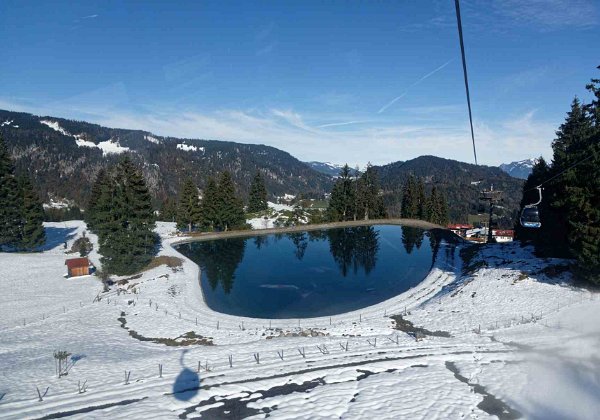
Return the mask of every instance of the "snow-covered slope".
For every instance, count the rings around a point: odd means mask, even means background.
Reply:
[[[171,223],[156,224],[162,239],[161,256],[181,258],[181,267],[160,266],[116,285],[104,294],[97,278],[64,279],[64,239],[69,244],[84,231],[84,223],[48,224],[50,243],[44,254],[0,254],[0,366],[0,417],[12,419],[48,417],[101,418],[209,418],[240,417],[297,419],[362,418],[370,416],[387,419],[497,418],[595,418],[600,409],[600,369],[597,358],[599,295],[573,285],[563,260],[538,260],[529,248],[521,248],[518,243],[485,245],[464,268],[456,247],[443,244],[435,267],[422,283],[403,294],[369,308],[329,318],[274,320],[243,318],[216,313],[205,305],[199,285],[199,267],[170,247],[179,240]],[[414,336],[394,329],[393,313],[429,330],[416,342]],[[57,349],[70,352],[68,375],[57,379],[53,354]],[[429,335],[435,329],[449,333]]]
[[[507,164],[502,164],[498,167],[511,176],[522,179],[527,179],[538,159],[525,159],[527,160],[517,161]]]
[[[64,135],[69,136],[75,138],[76,144],[80,147],[98,148],[103,151],[103,155],[114,154],[120,154],[129,151],[129,148],[121,146],[118,140],[111,139],[97,144],[93,142],[85,140],[83,136],[79,135],[74,135],[70,133],[61,127],[58,122],[54,121],[46,120],[40,120],[40,123],[44,124],[58,132]]]

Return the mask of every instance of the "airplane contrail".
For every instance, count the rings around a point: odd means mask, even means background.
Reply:
[[[378,112],[378,114],[383,112],[396,102],[407,94],[410,89],[419,84],[431,76],[444,68],[453,61],[453,58],[432,71],[428,73],[412,84],[400,95],[381,108]]]
[[[317,128],[321,128],[337,126],[341,126],[353,124],[364,123],[369,121],[347,121],[349,122],[331,123],[317,126]]]

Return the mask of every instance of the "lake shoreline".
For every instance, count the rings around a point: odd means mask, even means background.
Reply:
[[[396,225],[414,227],[424,229],[430,231],[444,231],[445,236],[446,234],[460,238],[444,227],[436,224],[420,220],[396,218],[394,219],[380,219],[334,222],[318,224],[311,224],[288,227],[245,230],[236,230],[221,232],[202,232],[178,235],[178,239],[171,243],[172,246],[191,242],[220,239],[259,236],[275,234],[293,233],[336,228],[378,225]]]

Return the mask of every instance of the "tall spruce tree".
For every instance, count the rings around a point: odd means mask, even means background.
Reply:
[[[214,178],[210,177],[208,180],[203,192],[203,196],[201,202],[201,210],[203,225],[203,229],[211,231],[216,228],[216,223],[219,203],[218,194],[219,191],[217,183]]]
[[[260,172],[257,172],[252,182],[249,194],[249,198],[248,203],[247,210],[249,213],[253,213],[263,211],[268,209],[267,198],[267,191],[265,185],[264,180]]]
[[[414,176],[410,175],[404,186],[402,195],[401,216],[404,218],[418,218],[418,195],[416,182]]]
[[[154,217],[150,194],[141,171],[136,167],[127,155],[116,167],[111,182],[104,187],[98,203],[99,211],[95,227],[99,236],[101,259],[103,268],[106,272],[120,275],[129,275],[140,271],[148,264],[155,253],[156,235],[153,231],[154,225]]]
[[[43,207],[38,195],[28,177],[23,176],[19,178],[19,188],[21,196],[20,202],[21,206],[20,214],[21,214],[19,242],[18,247],[21,250],[25,250],[32,251],[44,244],[46,240],[45,232],[43,224],[44,216],[44,212]]]
[[[575,121],[572,137],[559,148],[553,147],[555,155],[564,152],[565,158],[556,161],[567,161],[561,165],[565,171],[558,181],[556,188],[563,199],[554,201],[565,212],[568,223],[568,237],[569,249],[578,262],[578,271],[584,278],[600,285],[600,123],[599,117],[600,87],[600,80],[593,79],[587,87],[594,95],[595,99],[590,104],[583,107],[584,115],[576,120],[573,115],[573,106],[566,123]],[[566,130],[561,126],[560,133],[564,135]]]
[[[447,201],[444,194],[439,192],[438,197],[438,209],[439,217],[437,223],[442,226],[446,226],[448,224],[449,220],[449,214]]]
[[[439,201],[437,189],[435,185],[431,188],[431,191],[427,200],[426,211],[427,213],[426,220],[432,223],[437,223],[441,216],[440,213]]]
[[[241,227],[245,222],[245,217],[243,209],[243,201],[237,196],[234,183],[230,173],[226,170],[220,176],[217,194],[217,202],[215,223],[215,227],[226,231],[235,228]]]
[[[163,202],[159,213],[160,221],[169,222],[175,222],[177,218],[178,203],[175,199],[171,197],[167,197]]]
[[[568,238],[570,250],[578,262],[578,270],[583,277],[592,282],[600,285],[600,129],[596,134],[589,136],[577,151],[573,151],[574,156],[579,157],[581,161],[587,157],[590,158],[574,168],[575,172],[572,180],[566,189],[568,196],[566,204],[569,224],[569,231]]]
[[[522,239],[532,239],[535,245],[537,253],[545,256],[572,257],[577,260],[577,272],[585,279],[600,284],[600,113],[598,106],[600,99],[600,80],[594,79],[587,87],[596,97],[590,104],[583,105],[575,98],[564,122],[556,132],[556,137],[552,144],[553,150],[553,161],[550,168],[542,161],[535,167],[524,188],[523,206],[537,201],[537,192],[530,189],[543,183],[543,196],[538,208],[540,213],[541,229],[530,230],[517,227],[517,238]]]
[[[383,201],[383,197],[380,194],[379,179],[376,169],[369,163],[359,179],[355,180],[358,186],[356,190],[359,197],[357,201],[358,204],[357,213],[359,217],[365,220],[382,218],[386,217],[386,213]]]
[[[417,211],[416,218],[422,220],[426,220],[427,216],[427,200],[425,192],[425,187],[422,179],[419,178],[416,185],[417,189],[416,193],[417,201]]]
[[[340,174],[333,187],[327,211],[327,216],[330,221],[342,221],[353,220],[355,216],[355,206],[356,202],[355,195],[355,185],[351,175],[349,166],[347,164],[341,169]]]
[[[97,209],[98,202],[100,198],[104,184],[108,182],[106,170],[102,167],[97,174],[93,185],[91,191],[91,195],[87,207],[85,214],[85,220],[89,229],[94,231],[94,219]]]
[[[0,135],[0,250],[3,247],[13,248],[17,245],[20,238],[20,223],[21,197],[14,171],[14,165],[3,138]]]
[[[202,222],[201,217],[201,209],[200,205],[199,192],[197,187],[191,178],[187,178],[184,183],[179,194],[179,200],[177,212],[177,227],[180,229],[186,229],[191,232],[198,226],[200,226]]]

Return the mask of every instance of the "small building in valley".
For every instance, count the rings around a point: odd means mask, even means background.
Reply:
[[[492,230],[492,234],[496,242],[509,242],[513,241],[514,235],[514,230]]]
[[[68,268],[68,277],[74,277],[88,275],[90,274],[90,260],[86,257],[79,258],[74,258],[65,260],[65,264]]]
[[[471,229],[473,229],[473,225],[469,224],[448,224],[447,227],[450,230],[454,233],[464,238],[467,236],[467,231]]]

